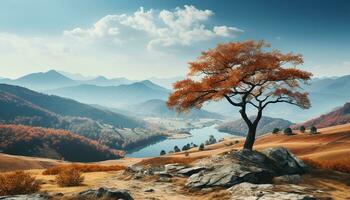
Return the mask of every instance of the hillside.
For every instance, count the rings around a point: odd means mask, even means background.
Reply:
[[[112,107],[122,107],[126,105],[138,104],[148,100],[155,99],[160,99],[165,100],[167,97],[169,92],[168,90],[149,81],[142,81],[125,85],[113,86],[81,85],[56,89],[47,91],[47,93],[57,95],[74,99],[78,101],[90,104],[98,104],[103,106]]]
[[[343,107],[337,108],[333,111],[326,114],[320,116],[316,118],[312,119],[300,124],[300,125],[297,126],[304,125],[305,127],[309,127],[314,126],[318,128],[321,128],[330,126],[339,125],[343,124],[350,123],[350,103],[347,103],[342,106]]]
[[[166,102],[163,100],[157,99],[153,99],[142,103],[130,106],[129,106],[125,109],[136,114],[143,116],[151,117],[172,118],[196,119],[201,118],[206,118],[219,119],[224,118],[219,114],[215,113],[206,111],[202,109],[201,110],[195,109],[193,109],[187,113],[183,113],[179,114],[175,110],[171,110],[166,106]]]
[[[263,116],[261,119],[257,128],[257,135],[262,135],[262,134],[270,132],[275,128],[283,129],[288,127],[293,124],[290,121],[278,118],[274,118]],[[225,132],[236,135],[244,136],[248,133],[248,128],[243,119],[239,119],[239,120],[232,121],[223,123],[217,126],[217,129],[222,132]],[[250,119],[254,119],[256,117],[251,116]]]
[[[0,115],[0,122],[10,124],[18,124],[68,130],[81,135],[97,141],[112,148],[121,149],[133,147],[138,144],[146,145],[149,141],[158,140],[164,137],[157,127],[144,121],[106,110],[100,109],[68,99],[55,96],[47,95],[32,91],[22,87],[0,84]]]
[[[30,156],[68,160],[69,161],[90,162],[97,161],[120,158],[122,154],[116,150],[112,150],[107,147],[87,138],[71,133],[67,131],[41,128],[35,128],[27,126],[13,125],[0,125],[0,151],[3,153],[18,155]]]

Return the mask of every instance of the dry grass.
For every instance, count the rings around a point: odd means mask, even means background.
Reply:
[[[16,172],[0,174],[0,196],[9,195],[29,194],[32,193],[39,191],[40,187],[40,183],[32,176],[28,173],[22,171],[18,171]]]
[[[156,157],[148,159],[145,159],[138,163],[136,164],[139,165],[143,165],[158,166],[163,165],[176,163],[183,164],[187,165],[199,159],[206,157],[207,156],[199,156],[195,157]]]
[[[80,186],[81,184],[84,180],[84,178],[79,170],[72,168],[68,169],[66,169],[62,171],[57,175],[56,180],[57,184],[62,187]]]
[[[346,158],[342,160],[332,161],[319,161],[313,160],[309,158],[304,158],[303,161],[308,165],[315,168],[326,169],[331,170],[335,170],[340,172],[349,173],[350,173],[350,158]]]
[[[125,168],[125,166],[117,165],[113,165],[107,166],[107,165],[87,164],[68,164],[64,165],[59,165],[51,167],[47,169],[43,172],[43,175],[56,175],[63,171],[64,171],[67,169],[72,169],[72,168],[84,173],[91,172],[98,172],[115,171],[124,170]]]

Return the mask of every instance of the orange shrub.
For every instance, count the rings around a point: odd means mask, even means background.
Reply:
[[[9,195],[13,195],[28,194],[37,192],[40,188],[40,185],[38,181],[32,176],[28,173],[22,171],[18,171],[16,172],[0,174],[0,196]]]
[[[84,173],[91,172],[113,171],[125,170],[125,166],[115,165],[111,165],[109,166],[105,165],[87,164],[67,164],[65,165],[59,165],[51,167],[47,169],[43,172],[43,175],[56,175],[60,173],[62,171],[73,168],[79,171]]]
[[[318,161],[307,158],[304,158],[303,161],[308,165],[312,167],[317,168],[325,169],[338,171],[346,173],[350,173],[350,158],[346,158],[342,160],[332,161]]]
[[[81,172],[73,168],[69,168],[71,169],[66,169],[62,171],[57,175],[56,180],[57,184],[62,187],[80,186],[83,181],[84,181],[84,177],[83,177]]]

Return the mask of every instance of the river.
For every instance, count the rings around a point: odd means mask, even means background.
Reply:
[[[220,138],[233,136],[233,135],[226,133],[220,132],[216,129],[215,128],[216,124],[211,126],[198,129],[193,129],[189,132],[192,134],[192,137],[183,138],[179,139],[169,139],[169,138],[154,144],[145,147],[136,151],[130,152],[126,152],[126,157],[134,157],[138,158],[149,157],[159,156],[161,150],[165,150],[167,152],[173,150],[175,145],[177,145],[181,150],[184,145],[185,145],[192,142],[198,145],[205,142],[207,140],[208,140],[210,135],[213,135],[218,141]]]

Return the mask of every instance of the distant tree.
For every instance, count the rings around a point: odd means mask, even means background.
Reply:
[[[284,134],[287,135],[292,135],[293,134],[292,129],[288,127],[289,128],[284,129]]]
[[[178,146],[174,146],[174,152],[180,152],[181,151],[179,147]]]
[[[310,129],[310,133],[313,134],[317,134],[317,128],[314,126],[313,125]]]
[[[217,143],[217,142],[216,138],[212,135],[210,135],[209,138],[209,143],[211,144],[213,144]]]
[[[299,129],[301,133],[304,133],[306,129],[305,128],[304,126],[300,126],[300,128]]]
[[[232,42],[221,44],[214,48],[204,52],[196,61],[189,63],[189,72],[186,79],[179,81],[174,84],[174,91],[169,97],[167,102],[168,108],[175,108],[179,112],[183,112],[193,108],[201,108],[205,102],[215,101],[226,99],[233,106],[239,107],[241,116],[248,128],[248,131],[244,145],[244,149],[252,150],[255,139],[256,131],[259,122],[262,116],[263,111],[268,105],[282,102],[298,106],[305,109],[310,108],[310,103],[308,97],[308,93],[303,93],[300,89],[302,84],[310,80],[312,74],[295,68],[303,63],[303,59],[301,55],[297,55],[290,53],[284,54],[277,50],[270,50],[268,44],[262,41],[258,42],[252,41],[246,41],[244,42]],[[256,119],[250,120],[247,114],[248,107],[256,108]]]
[[[278,134],[280,131],[280,129],[278,128],[274,128],[272,132],[274,134]]]
[[[204,149],[204,143],[201,143],[199,147],[199,151],[203,151]]]
[[[166,154],[165,150],[161,150],[160,154],[161,156]]]

